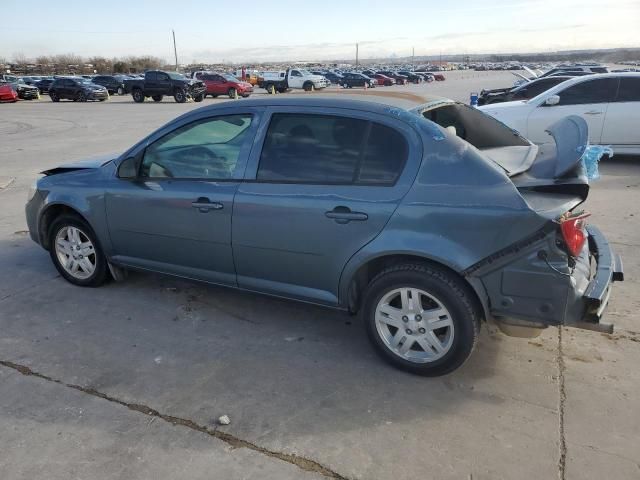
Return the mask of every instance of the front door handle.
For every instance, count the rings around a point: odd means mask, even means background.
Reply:
[[[353,212],[347,207],[339,206],[330,211],[325,212],[325,216],[328,218],[333,219],[340,224],[344,224],[348,223],[352,221],[366,221],[368,218],[368,214],[361,212]]]
[[[587,111],[589,112],[584,112],[585,115],[599,115],[603,113],[602,111]]]
[[[219,202],[213,202],[209,199],[205,197],[201,197],[191,204],[193,207],[198,209],[202,213],[206,213],[212,210],[219,210],[223,209],[223,204]]]

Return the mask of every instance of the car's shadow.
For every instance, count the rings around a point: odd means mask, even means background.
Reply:
[[[73,287],[58,276],[47,254],[23,235],[0,243],[3,295],[1,302],[2,360],[23,364],[52,378],[94,389],[127,402],[146,405],[160,411],[207,425],[221,413],[233,417],[233,433],[259,441],[276,434],[277,438],[351,430],[456,414],[460,405],[469,402],[498,407],[513,400],[510,386],[505,389],[495,362],[502,354],[517,358],[519,368],[535,372],[547,358],[528,357],[529,365],[515,346],[491,329],[484,328],[478,348],[467,363],[455,373],[441,378],[424,378],[404,373],[387,365],[370,347],[360,319],[335,310],[157,275],[132,272],[126,282],[108,284],[100,288]],[[514,382],[532,389],[527,378],[516,378]]]

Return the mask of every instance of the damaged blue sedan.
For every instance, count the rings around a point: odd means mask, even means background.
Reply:
[[[129,269],[151,271],[341,309],[361,316],[374,348],[387,360],[405,370],[427,376],[443,375],[461,366],[474,350],[482,322],[493,318],[507,332],[565,325],[610,333],[612,326],[601,322],[614,282],[623,279],[621,262],[602,233],[587,222],[588,213],[578,209],[588,195],[589,185],[582,159],[587,145],[587,126],[580,117],[568,117],[548,128],[553,141],[538,147],[503,124],[474,109],[449,100],[435,100],[411,110],[367,102],[309,97],[222,103],[194,110],[173,120],[120,155],[47,169],[32,190],[25,210],[31,238],[45,248],[62,277],[75,285],[96,287],[112,277],[119,281]]]

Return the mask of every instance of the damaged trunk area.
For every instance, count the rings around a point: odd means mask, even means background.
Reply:
[[[586,200],[589,190],[589,182],[582,159],[588,148],[588,130],[586,122],[578,116],[569,116],[550,126],[547,130],[555,142],[538,147],[507,126],[475,109],[459,103],[446,101],[422,106],[414,110],[476,148],[486,158],[502,168],[532,212],[545,221],[541,230],[483,259],[462,272],[466,277],[481,282],[487,294],[490,312],[508,335],[527,336],[551,325],[565,325],[611,333],[612,326],[599,323],[608,299],[611,282],[622,279],[622,266],[618,256],[613,253],[605,239],[595,227],[587,226],[588,215],[576,208]]]

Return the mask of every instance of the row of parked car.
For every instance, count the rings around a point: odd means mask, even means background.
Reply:
[[[446,80],[443,74],[423,71],[414,71],[404,70],[400,71],[392,70],[372,70],[352,71],[330,70],[319,70],[311,72],[314,74],[324,76],[330,83],[344,87],[342,88],[365,87],[372,88],[376,86],[381,86],[404,85],[411,83],[417,84],[423,82],[442,81]]]

